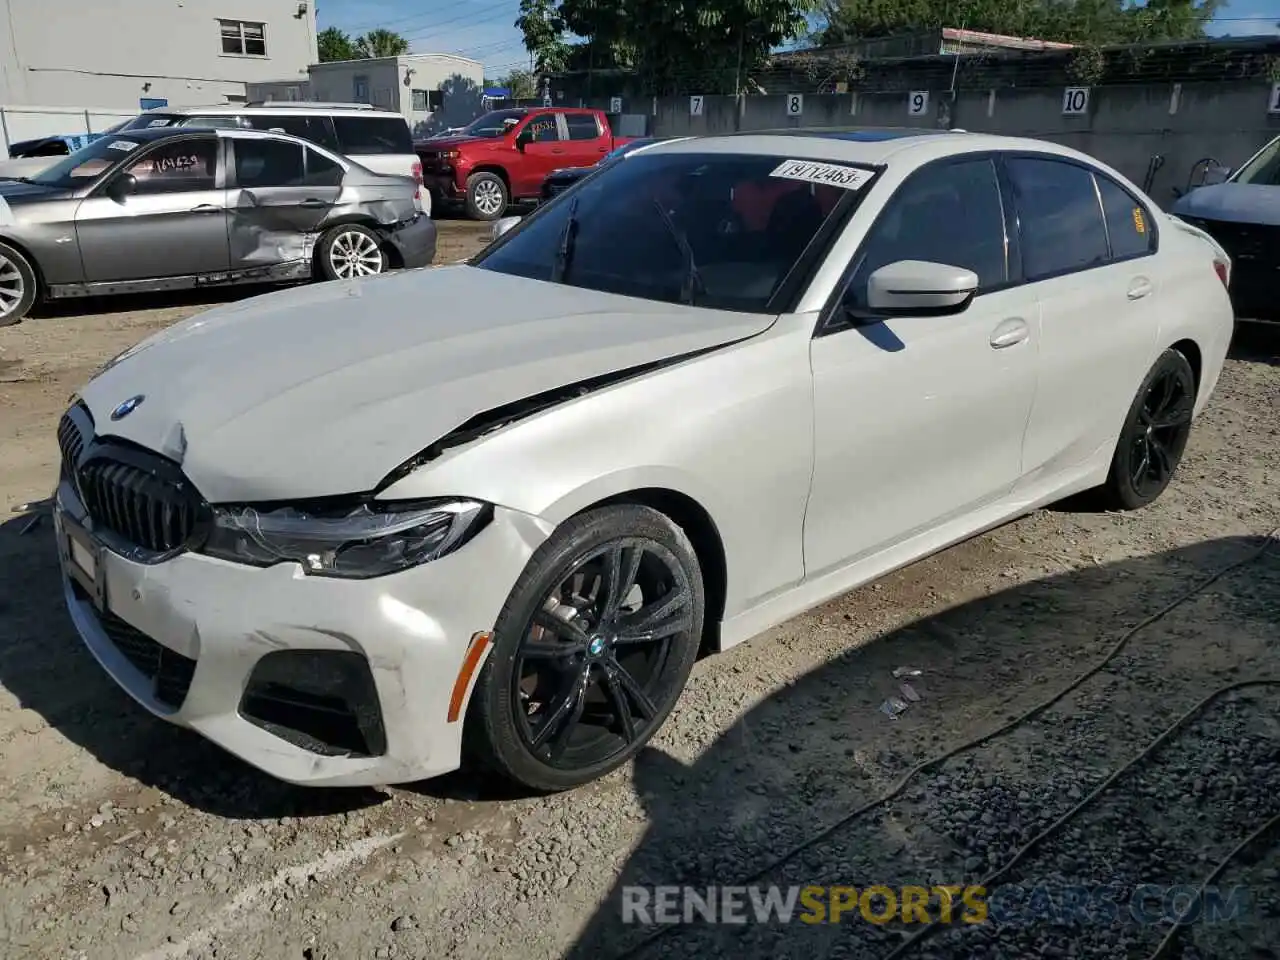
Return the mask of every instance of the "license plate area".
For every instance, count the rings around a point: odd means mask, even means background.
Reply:
[[[64,514],[62,520],[65,541],[64,556],[68,573],[87,593],[96,608],[100,611],[105,610],[106,600],[105,570],[102,561],[102,550],[83,528]]]

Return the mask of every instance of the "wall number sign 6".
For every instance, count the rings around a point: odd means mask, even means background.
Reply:
[[[789,94],[786,99],[786,114],[789,116],[800,116],[803,111],[803,95],[799,94]]]
[[[611,97],[610,102],[610,113],[615,114],[620,114],[622,111],[622,104],[623,102],[621,97]]]
[[[704,96],[690,96],[690,116],[703,116]]]
[[[1087,113],[1089,100],[1089,88],[1079,87],[1081,88],[1065,88],[1062,103],[1062,114],[1067,115],[1081,115]]]
[[[908,97],[908,116],[921,116],[926,114],[928,110],[929,98],[929,91],[911,91]]]
[[[1273,114],[1280,114],[1280,81],[1273,84],[1271,91],[1269,104],[1268,113]]]

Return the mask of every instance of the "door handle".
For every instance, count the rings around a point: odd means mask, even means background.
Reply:
[[[1029,338],[1030,329],[1024,320],[1015,317],[1007,319],[1000,323],[992,333],[989,342],[991,347],[995,349],[1004,349],[1025,341]]]
[[[222,208],[211,204],[200,204],[190,209],[190,213],[203,214],[222,212]]]
[[[1153,290],[1153,286],[1150,280],[1144,277],[1138,277],[1133,280],[1130,285],[1127,292],[1128,299],[1133,300],[1138,300],[1150,294]]]
[[[557,154],[561,154],[564,152],[563,148],[552,148],[552,153]]]
[[[313,209],[318,208],[329,206],[322,200],[314,198],[309,198],[300,202],[299,206],[305,208]]]

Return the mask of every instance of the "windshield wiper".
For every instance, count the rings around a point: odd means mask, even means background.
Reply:
[[[573,254],[579,224],[576,215],[578,197],[574,196],[570,201],[567,213],[567,218],[561,234],[551,279],[552,282],[564,282]]]
[[[705,292],[705,285],[697,266],[694,252],[686,236],[677,226],[670,215],[657,198],[652,198],[653,205],[664,225],[685,259],[685,274],[681,285],[680,298],[681,302],[691,306],[696,304],[697,295]]]

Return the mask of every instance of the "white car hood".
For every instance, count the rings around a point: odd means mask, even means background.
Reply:
[[[520,278],[460,265],[399,273],[363,281],[327,283],[269,294],[206,312],[155,334],[87,384],[80,394],[94,418],[98,435],[124,438],[175,459],[210,502],[289,500],[370,491],[392,470],[478,413],[548,390],[623,369],[742,339],[766,330],[775,318],[658,303]],[[115,407],[139,394],[146,399],[119,421],[110,420]]]

